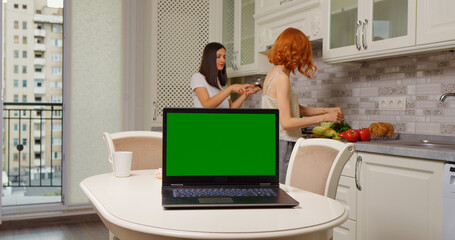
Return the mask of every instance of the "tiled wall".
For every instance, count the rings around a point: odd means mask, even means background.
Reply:
[[[315,80],[308,80],[300,74],[291,75],[291,84],[299,97],[300,104],[312,107],[332,107],[337,106],[342,107],[346,120],[355,128],[367,127],[373,122],[383,121],[392,123],[398,133],[424,134],[436,135],[455,136],[455,97],[448,97],[445,102],[439,102],[439,97],[445,92],[455,92],[455,53],[451,51],[432,53],[370,61],[358,66],[332,65],[325,64],[322,60],[322,50],[315,50],[314,57],[318,70]],[[406,96],[406,110],[379,110],[379,102],[380,98],[390,96]],[[245,107],[253,108],[262,106],[260,92],[246,100]],[[256,80],[258,76],[245,78],[246,82]]]

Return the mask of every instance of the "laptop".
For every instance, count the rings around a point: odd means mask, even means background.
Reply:
[[[163,108],[163,168],[162,191],[162,206],[169,209],[174,208],[219,208],[242,207],[293,207],[300,204],[279,187],[278,168],[278,131],[279,117],[277,109],[217,109],[197,108]]]

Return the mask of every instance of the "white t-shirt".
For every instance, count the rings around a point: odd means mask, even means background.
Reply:
[[[205,78],[200,72],[193,74],[191,78],[190,85],[192,92],[194,107],[200,108],[204,108],[203,107],[196,94],[194,91],[197,88],[201,87],[205,87],[210,97],[212,97],[217,94],[222,90],[224,89],[224,87],[220,85],[219,79],[218,81],[218,85],[220,86],[221,90],[218,89],[208,84],[208,83]],[[217,106],[217,108],[229,108],[229,104],[230,96],[227,97],[227,98],[223,100],[220,105]]]

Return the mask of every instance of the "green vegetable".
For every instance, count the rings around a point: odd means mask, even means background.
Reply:
[[[325,127],[332,128],[332,125],[335,123],[327,122],[321,122],[321,126]]]
[[[312,132],[316,134],[328,137],[334,137],[338,135],[338,133],[334,130],[331,128],[321,126],[317,126],[313,128]]]
[[[352,129],[352,127],[347,123],[343,120],[339,123],[334,123],[329,127],[331,128],[337,132],[338,133],[344,132],[350,129]]]

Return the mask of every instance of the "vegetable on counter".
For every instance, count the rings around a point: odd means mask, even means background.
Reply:
[[[321,123],[321,126],[325,126],[330,128],[334,130],[338,133],[341,133],[346,131],[350,129],[352,129],[352,127],[347,123],[343,120],[342,119],[340,123],[333,123],[325,122]]]
[[[363,128],[365,129],[360,129],[359,132],[359,136],[361,141],[370,141],[371,139],[371,134],[369,128]]]
[[[317,126],[313,128],[312,132],[315,134],[321,135],[327,137],[334,137],[338,135],[338,134],[334,129],[327,127],[321,126]]]
[[[359,131],[353,129],[349,129],[351,130],[346,131],[344,135],[346,140],[349,142],[355,142],[359,140],[360,136]]]

